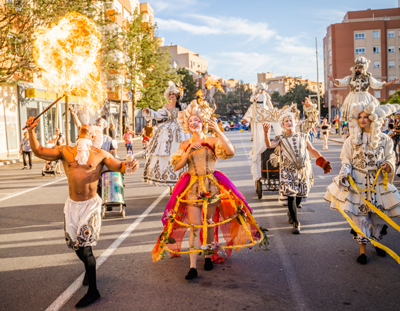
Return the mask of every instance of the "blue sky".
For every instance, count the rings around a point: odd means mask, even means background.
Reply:
[[[209,72],[226,79],[234,78],[249,83],[257,83],[257,72],[273,72],[275,76],[288,74],[316,80],[315,36],[318,40],[319,64],[320,81],[322,81],[323,67],[322,40],[326,33],[326,28],[332,23],[340,23],[347,11],[372,9],[393,8],[398,7],[398,0],[338,0],[332,1],[302,0],[279,1],[263,0],[216,0],[212,1],[184,0],[148,0],[154,11],[155,19],[158,25],[158,35],[165,38],[165,45],[178,44],[199,54],[209,62]]]

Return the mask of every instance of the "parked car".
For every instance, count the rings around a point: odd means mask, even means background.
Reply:
[[[222,124],[224,131],[230,131],[230,126],[229,122],[225,121],[222,121]]]

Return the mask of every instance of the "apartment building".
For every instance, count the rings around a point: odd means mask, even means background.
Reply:
[[[400,7],[387,9],[355,11],[347,12],[341,23],[333,24],[328,26],[326,35],[323,40],[324,64],[324,80],[326,84],[325,97],[325,106],[331,104],[333,116],[338,113],[349,90],[348,88],[336,88],[328,79],[328,75],[332,74],[334,78],[342,78],[351,74],[350,69],[354,63],[355,58],[362,55],[371,61],[368,70],[374,77],[380,81],[390,81],[399,76],[400,72]],[[393,94],[400,85],[396,83],[380,90],[374,90],[370,88],[369,92],[376,97],[379,101],[387,100],[389,96]]]
[[[208,61],[200,57],[199,54],[181,46],[172,44],[168,46],[163,46],[163,40],[161,37],[159,41],[163,51],[167,50],[171,55],[170,62],[172,67],[176,69],[180,68],[184,68],[190,72],[194,77],[198,78],[207,73],[208,71]]]
[[[274,92],[278,92],[282,96],[285,94],[293,87],[297,84],[308,84],[308,89],[316,93],[318,89],[318,83],[309,79],[303,79],[300,77],[291,77],[287,75],[281,76],[275,76],[270,71],[265,73],[257,73],[257,79],[258,83],[266,83],[268,86],[268,92],[271,96]],[[323,94],[325,90],[325,85],[321,81],[319,84],[320,94]]]

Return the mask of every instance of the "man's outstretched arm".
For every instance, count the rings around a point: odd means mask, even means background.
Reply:
[[[35,156],[45,160],[52,161],[58,160],[62,158],[61,154],[57,148],[46,148],[40,145],[39,141],[37,140],[36,135],[34,130],[38,124],[39,120],[39,118],[33,122],[34,118],[35,117],[31,117],[27,120],[26,124],[29,134],[29,139],[31,148]]]

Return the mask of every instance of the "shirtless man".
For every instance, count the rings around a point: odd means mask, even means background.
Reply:
[[[96,261],[92,251],[92,245],[96,245],[99,236],[101,224],[101,208],[102,200],[97,194],[97,183],[102,171],[103,165],[107,165],[108,169],[119,172],[124,173],[128,164],[134,172],[139,166],[137,160],[133,160],[130,164],[116,160],[110,153],[92,146],[92,142],[95,135],[92,127],[87,124],[83,124],[80,129],[76,147],[71,147],[66,145],[58,146],[55,149],[42,147],[36,137],[34,130],[38,123],[39,119],[33,121],[34,117],[30,117],[26,123],[29,134],[30,145],[35,156],[48,161],[52,161],[61,160],[68,180],[69,190],[69,197],[66,202],[64,207],[65,227],[64,225],[66,244],[75,251],[80,260],[84,263],[86,274],[82,285],[89,285],[87,294],[76,304],[75,308],[82,308],[91,304],[100,297],[96,284]]]

